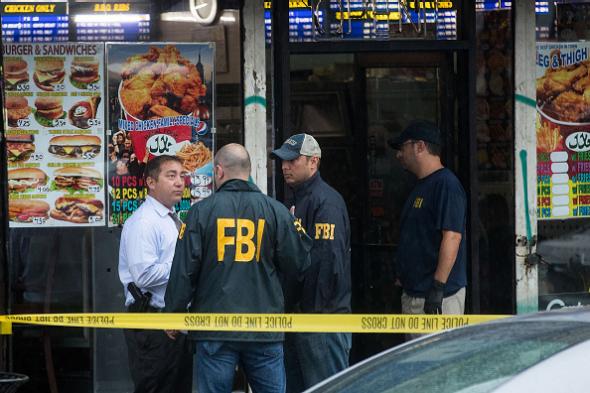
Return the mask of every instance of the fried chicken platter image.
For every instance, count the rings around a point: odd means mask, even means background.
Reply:
[[[163,48],[151,46],[147,53],[128,57],[123,65],[121,72],[122,81],[119,87],[119,96],[121,104],[126,113],[139,120],[144,120],[192,114],[198,109],[200,97],[206,96],[206,87],[202,82],[201,76],[195,65],[182,56],[178,48],[173,45],[167,45]]]
[[[590,122],[590,60],[586,60],[575,65],[563,66],[556,68],[547,68],[543,76],[536,79],[537,104],[540,110],[546,115],[554,120],[571,123],[585,123]]]

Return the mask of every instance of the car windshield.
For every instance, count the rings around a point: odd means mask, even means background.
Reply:
[[[516,321],[458,330],[426,339],[409,346],[384,354],[361,366],[344,374],[316,391],[321,392],[353,392],[358,393],[369,392],[373,393],[444,392],[478,393],[489,392],[518,373],[571,346],[590,338],[590,324],[580,322],[548,321]]]

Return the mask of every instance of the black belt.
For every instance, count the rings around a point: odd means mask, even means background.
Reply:
[[[148,313],[160,313],[164,312],[164,309],[151,306],[148,306],[146,310],[144,310],[143,312]],[[134,313],[138,313],[142,311],[135,309],[134,304],[132,304],[127,307],[127,312]]]

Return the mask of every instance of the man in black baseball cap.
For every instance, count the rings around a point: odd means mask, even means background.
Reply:
[[[437,126],[432,122],[421,120],[417,120],[408,125],[397,138],[390,139],[388,142],[389,146],[399,151],[401,146],[404,142],[411,140],[420,140],[439,146],[441,145],[441,141],[440,132]]]
[[[396,151],[396,156],[404,168],[415,175],[419,180],[407,199],[402,211],[400,236],[396,257],[396,274],[403,289],[402,300],[402,312],[406,314],[464,314],[466,276],[466,195],[461,183],[453,173],[442,165],[440,156],[441,148],[441,137],[437,125],[427,121],[414,121],[406,127],[398,137],[388,142]]]

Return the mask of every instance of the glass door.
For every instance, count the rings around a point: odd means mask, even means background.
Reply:
[[[356,261],[362,281],[362,291],[358,291],[357,303],[360,311],[375,313],[401,313],[401,289],[393,285],[395,280],[394,271],[395,256],[400,230],[400,217],[404,202],[415,183],[415,177],[403,169],[395,156],[395,151],[388,146],[387,141],[398,136],[411,121],[419,119],[432,121],[442,128],[447,147],[443,151],[443,161],[454,170],[454,161],[449,153],[455,151],[452,121],[452,110],[444,110],[448,93],[446,81],[451,78],[443,58],[435,54],[419,55],[406,54],[402,56],[378,55],[363,59],[360,66],[363,83],[365,116],[360,127],[365,130],[366,147],[365,164],[362,187],[364,191],[363,218],[363,234],[355,245],[361,261]],[[404,337],[392,335],[358,335],[356,339],[355,355],[359,358],[364,358],[372,353],[402,342]]]

